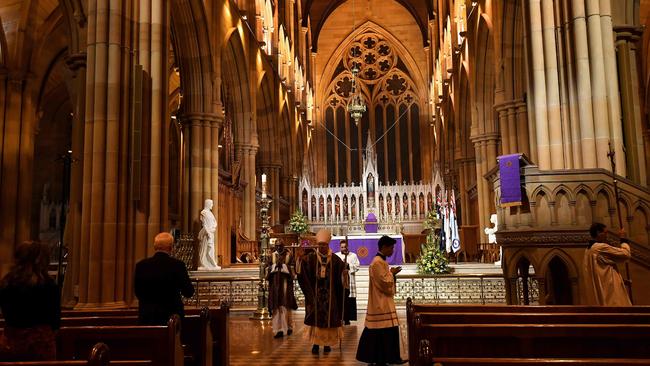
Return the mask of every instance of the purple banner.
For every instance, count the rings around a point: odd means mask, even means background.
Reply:
[[[498,156],[501,191],[501,196],[500,200],[501,206],[506,207],[521,205],[522,198],[521,193],[520,164],[520,158],[521,154],[513,154],[509,155]]]
[[[369,265],[377,253],[378,249],[377,245],[380,235],[376,236],[348,237],[348,249],[358,255],[361,265]],[[393,255],[387,258],[387,262],[392,265],[399,265],[403,264],[403,241],[401,235],[388,235],[397,241],[396,242]],[[340,251],[340,240],[346,237],[333,237],[329,245],[329,246],[333,253]]]

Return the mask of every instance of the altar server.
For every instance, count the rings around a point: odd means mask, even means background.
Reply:
[[[357,361],[375,364],[396,364],[403,363],[400,356],[399,331],[399,324],[394,302],[395,288],[395,275],[401,271],[401,267],[394,267],[390,268],[386,260],[393,253],[396,240],[387,236],[382,236],[378,242],[378,252],[369,266],[369,293],[367,310],[364,329],[360,338],[356,356]]]
[[[292,318],[291,314],[293,310],[297,310],[297,305],[294,293],[294,272],[292,266],[292,257],[290,252],[286,250],[282,241],[278,240],[275,246],[275,250],[272,254],[268,277],[269,285],[269,311],[272,315],[272,329],[276,339],[285,335],[292,335]]]
[[[343,319],[346,325],[350,325],[350,321],[357,321],[357,310],[356,299],[357,295],[356,288],[356,272],[358,272],[360,267],[360,262],[356,254],[349,251],[347,240],[343,239],[340,243],[340,251],[335,254],[346,264],[346,266],[348,277],[343,279],[350,285],[345,291],[344,310]]]

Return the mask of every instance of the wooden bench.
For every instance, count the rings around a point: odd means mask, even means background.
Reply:
[[[85,358],[87,350],[95,343],[102,342],[110,347],[113,358],[129,360],[151,360],[155,365],[166,366],[183,366],[183,350],[181,345],[180,328],[180,320],[177,316],[173,316],[166,326],[62,326],[59,330],[57,338],[57,357],[64,360],[68,359],[77,360]]]
[[[214,365],[212,356],[213,354],[213,347],[208,346],[213,344],[212,330],[210,326],[210,311],[206,308],[199,314],[189,314],[184,317],[181,323],[181,341],[183,348],[183,352],[186,365],[206,366],[210,366]],[[110,316],[83,316],[65,318],[61,318],[61,327],[118,326],[138,326],[138,317],[133,315],[120,316],[112,315]]]
[[[430,365],[437,366],[493,366],[498,365],[521,366],[558,365],[583,366],[602,366],[625,365],[650,365],[650,360],[636,359],[586,359],[582,358],[578,359],[563,359],[541,358],[435,358]]]
[[[206,366],[213,366],[213,341],[209,310],[205,308],[198,314],[186,314],[181,323],[181,331],[180,333],[185,365]],[[68,327],[74,326],[78,327],[83,326],[138,326],[139,321],[137,316],[130,315],[126,316],[114,316],[73,317],[61,319],[61,325]]]
[[[650,306],[616,307],[569,305],[539,306],[511,305],[483,305],[461,304],[442,304],[438,305],[432,304],[416,304],[409,298],[407,301],[407,316],[414,313],[433,313],[456,312],[468,313],[471,312],[487,312],[494,313],[498,312],[505,313],[626,313],[630,312],[639,313],[650,313]]]
[[[526,345],[533,339],[539,338],[542,345],[549,340],[564,339],[556,345],[561,348],[573,342],[572,337],[580,337],[584,339],[600,334],[599,343],[612,338],[614,333],[600,333],[604,327],[611,326],[612,331],[640,326],[630,333],[636,337],[631,339],[633,343],[647,338],[650,333],[650,307],[541,306],[467,305],[416,305],[408,298],[407,303],[407,316],[409,347],[409,357],[412,364],[418,361],[422,349],[431,351],[431,355],[437,357],[505,358],[534,357],[548,358],[558,356],[552,353],[554,347],[547,347],[545,353],[534,354]],[[609,345],[594,351],[593,344],[573,354],[564,354],[565,358],[577,359],[588,356],[598,357],[645,358],[650,355],[640,351],[632,354],[616,353],[614,349],[608,349]],[[547,335],[554,330],[568,330],[566,335],[559,333],[558,338]],[[502,338],[497,342],[493,342],[500,333]],[[508,329],[511,333],[503,333],[503,329]],[[592,334],[589,327],[596,327]],[[421,349],[421,340],[426,342]],[[457,349],[452,348],[456,344],[460,344]],[[612,342],[618,342],[621,338]],[[486,348],[486,344],[492,345]]]
[[[181,327],[181,343],[185,346],[183,351],[193,359],[192,364],[200,365],[225,366],[229,365],[229,336],[228,329],[229,309],[226,305],[219,308],[188,308]],[[122,310],[66,310],[62,312],[61,326],[71,327],[92,326],[136,326],[138,322],[138,311],[134,309],[126,309]],[[207,310],[207,319],[200,314]],[[204,331],[206,321],[210,331]],[[0,320],[0,329],[4,324],[4,320]],[[210,343],[213,347],[207,347]]]
[[[474,313],[450,312],[448,313],[416,313],[413,320],[419,321],[423,324],[501,324],[505,323],[520,324],[650,324],[650,313],[497,313],[488,312],[480,313]]]
[[[229,336],[228,329],[229,309],[226,305],[219,308],[206,309],[209,322],[205,321],[206,316],[201,314],[204,309],[192,308],[185,309],[186,315],[182,322],[181,331],[181,342],[184,346],[184,352],[194,361],[189,363],[197,365],[225,366],[229,365]],[[62,311],[61,327],[127,326],[138,326],[138,309],[125,309],[119,310],[114,309],[110,310],[66,310]],[[0,328],[4,328],[4,319],[0,319]],[[209,328],[206,327],[205,323],[209,324]],[[207,346],[212,343],[212,347]]]
[[[120,366],[139,366],[154,365],[151,360],[116,361],[111,362],[109,349],[107,345],[103,343],[97,343],[92,348],[88,357],[88,360],[84,361],[79,360],[57,361],[33,361],[11,362],[0,362],[0,366],[7,366],[11,365],[20,366],[69,366],[78,365],[101,366],[113,365]]]
[[[439,357],[487,358],[619,358],[650,359],[650,325],[614,324],[428,324],[416,323],[416,331],[419,348],[414,360],[419,364],[430,364],[429,361]]]

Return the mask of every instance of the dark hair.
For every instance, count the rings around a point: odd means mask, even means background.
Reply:
[[[14,264],[9,272],[2,280],[0,286],[5,287],[9,285],[19,285],[30,286],[45,283],[49,278],[48,272],[49,258],[49,250],[47,246],[33,241],[28,241],[21,244],[15,249],[14,256]]]
[[[598,235],[604,231],[606,227],[607,226],[601,223],[593,223],[590,228],[589,231],[591,237],[595,239]]]
[[[396,244],[396,240],[386,235],[385,235],[381,237],[378,242],[378,249],[381,250],[383,246],[388,246]]]

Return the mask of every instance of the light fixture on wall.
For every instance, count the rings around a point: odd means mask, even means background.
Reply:
[[[348,112],[355,123],[358,126],[360,120],[367,109],[364,98],[361,94],[361,90],[359,86],[357,86],[357,78],[360,71],[357,63],[353,61],[352,66],[351,96],[348,102],[347,107]],[[352,1],[353,24],[352,35],[356,29],[355,6],[354,0]],[[356,51],[353,49],[353,58],[356,57]]]

